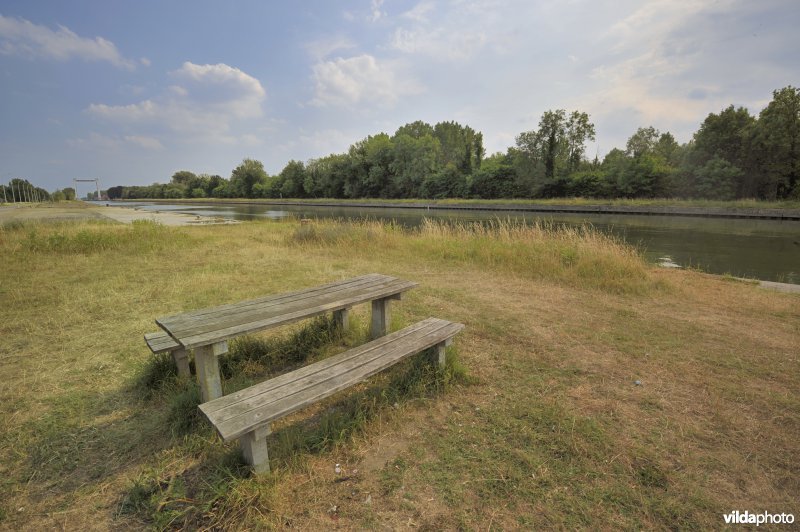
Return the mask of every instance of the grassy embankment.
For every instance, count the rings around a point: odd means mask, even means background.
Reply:
[[[331,527],[510,528],[581,527],[604,528],[717,528],[732,509],[800,513],[800,360],[800,298],[694,272],[653,270],[631,249],[594,232],[503,225],[485,230],[428,225],[413,233],[380,224],[337,225],[263,221],[230,226],[167,228],[144,222],[128,226],[88,222],[46,224],[16,222],[0,230],[0,371],[3,377],[0,393],[0,529],[141,527]],[[241,465],[235,445],[223,445],[195,413],[196,389],[175,379],[168,361],[154,359],[141,340],[157,316],[312,285],[375,271],[421,282],[393,311],[395,329],[432,315],[465,323],[445,373],[435,373],[421,357],[278,424],[270,442],[273,474],[253,479]],[[356,308],[353,331],[342,337],[323,320],[237,343],[223,365],[228,391],[365,340],[368,309]]]
[[[716,200],[661,198],[649,198],[628,199],[624,198],[610,199],[578,198],[526,199],[443,199],[439,200],[427,199],[307,199],[274,198],[270,199],[252,198],[203,198],[199,199],[141,199],[129,201],[148,201],[178,203],[206,202],[217,203],[246,203],[294,202],[311,204],[318,203],[346,203],[389,204],[420,203],[434,205],[504,205],[513,204],[517,205],[570,206],[604,206],[649,207],[701,208],[744,209],[800,209],[800,201],[796,200],[770,201],[747,199],[726,201]]]

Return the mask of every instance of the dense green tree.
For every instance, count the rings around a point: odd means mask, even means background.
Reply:
[[[280,191],[281,198],[302,198],[306,196],[304,188],[304,184],[306,180],[306,172],[304,163],[300,161],[290,160],[279,175]]]
[[[403,125],[395,132],[394,137],[398,137],[402,135],[406,135],[418,139],[425,136],[433,136],[435,135],[433,126],[420,120]]]
[[[392,138],[392,160],[389,165],[389,169],[393,177],[392,187],[393,197],[408,198],[418,197],[421,185],[425,177],[431,175],[436,172],[441,150],[439,141],[430,134],[426,134],[419,136],[412,136],[404,132]]]
[[[472,174],[468,184],[469,196],[476,198],[491,199],[520,197],[525,195],[518,185],[516,169],[514,165],[514,157],[509,154],[497,153],[483,160],[481,167]]]
[[[485,152],[483,145],[483,138],[481,132],[476,132],[468,126],[463,126],[453,120],[452,122],[440,122],[435,125],[433,135],[439,142],[440,147],[439,156],[439,168],[451,163],[455,165],[463,174],[470,174],[473,168],[479,168]]]
[[[454,163],[450,163],[442,169],[434,174],[426,176],[421,185],[420,190],[420,195],[424,198],[437,199],[463,197],[466,191],[466,179]]]
[[[762,154],[761,167],[764,178],[762,190],[768,199],[783,198],[792,196],[800,198],[800,88],[788,86],[782,89],[774,91],[772,100],[765,109],[761,111],[755,130],[754,137],[755,146]]]
[[[652,153],[656,146],[661,135],[659,131],[650,125],[649,127],[640,127],[628,140],[626,144],[626,154],[631,157],[635,158]]]
[[[241,164],[234,169],[231,175],[230,184],[232,189],[238,197],[251,198],[253,191],[253,186],[261,180],[266,179],[267,175],[261,162],[253,159],[245,158]]]
[[[573,172],[578,170],[585,156],[585,145],[587,141],[595,141],[595,126],[589,120],[588,114],[584,112],[573,111],[568,118],[566,122],[565,132],[566,152],[566,166],[567,172]]]
[[[191,188],[190,185],[198,178],[192,171],[182,170],[174,173],[171,179],[171,183],[189,188]]]
[[[563,193],[566,177],[570,172],[578,170],[585,153],[585,144],[587,140],[595,140],[595,130],[586,113],[574,111],[568,115],[564,109],[546,111],[541,117],[538,129],[519,134],[515,139],[518,152],[517,169],[524,188],[528,188],[531,194],[537,196],[547,196]]]
[[[703,197],[707,187],[698,187],[701,178],[698,173],[702,169],[712,160],[721,159],[738,169],[735,187],[737,197],[755,197],[761,187],[762,176],[758,168],[758,158],[753,151],[753,137],[756,120],[744,107],[736,108],[732,105],[717,114],[710,113],[693,136],[693,141],[688,151],[683,169],[687,177],[687,192],[693,195]],[[719,167],[718,162],[708,168]]]
[[[703,198],[721,200],[731,200],[735,198],[737,187],[737,183],[742,174],[742,170],[727,160],[719,156],[715,156],[696,171],[696,195]]]
[[[344,184],[344,192],[346,196],[351,198],[368,197],[386,197],[390,196],[388,189],[391,183],[390,165],[392,161],[392,143],[390,138],[386,133],[381,133],[362,140],[351,146],[348,153],[351,166],[351,170]]]

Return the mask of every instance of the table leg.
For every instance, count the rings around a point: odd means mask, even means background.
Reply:
[[[201,396],[203,403],[222,396],[222,392],[221,379],[217,357],[228,352],[227,340],[210,345],[198,347],[194,349],[195,361],[198,383],[201,389]]]
[[[178,348],[172,351],[172,356],[176,365],[179,377],[184,378],[190,378],[190,367],[188,353],[187,349]]]
[[[339,330],[343,331],[347,331],[349,324],[349,308],[345,308],[334,312],[334,320],[336,325]]]
[[[387,334],[390,328],[390,304],[391,298],[372,300],[371,338],[376,339]]]

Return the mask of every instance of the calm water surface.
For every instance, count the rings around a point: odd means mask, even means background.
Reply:
[[[418,226],[424,218],[459,221],[484,221],[499,218],[531,221],[542,220],[573,226],[589,223],[600,230],[620,237],[642,249],[648,260],[655,261],[666,256],[679,265],[699,268],[710,273],[723,274],[774,281],[800,284],[800,222],[794,221],[627,215],[519,213],[484,211],[452,211],[417,209],[299,206],[158,204],[143,202],[126,202],[113,205],[157,211],[172,211],[205,216],[217,216],[241,220],[260,218],[278,219],[288,217],[392,220],[407,226]]]

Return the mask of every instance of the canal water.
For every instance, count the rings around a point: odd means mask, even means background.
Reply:
[[[800,284],[800,221],[690,217],[681,216],[597,214],[515,213],[480,210],[460,211],[393,208],[251,205],[228,204],[224,205],[175,204],[136,202],[115,203],[115,205],[148,210],[169,211],[242,220],[261,218],[281,219],[290,216],[302,218],[362,219],[391,220],[409,227],[419,225],[424,218],[465,222],[494,220],[498,218],[530,221],[541,220],[568,225],[590,224],[599,230],[618,236],[641,249],[648,261],[659,262],[663,257],[680,266],[697,268],[710,273],[789,283]]]

